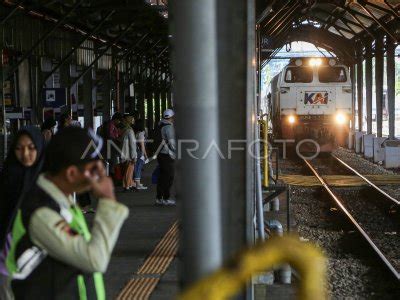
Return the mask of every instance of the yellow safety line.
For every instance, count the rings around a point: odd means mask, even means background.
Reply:
[[[151,274],[158,274],[162,272],[158,271],[160,268],[164,266],[164,260],[172,256],[175,252],[176,254],[176,249],[174,249],[174,244],[178,243],[176,238],[175,240],[173,236],[169,241],[169,243],[165,245],[164,251],[161,252],[155,259],[153,263],[146,272],[146,273]],[[140,273],[144,273],[143,269]]]
[[[138,274],[148,273],[148,268],[152,267],[151,266],[166,246],[164,245],[167,244],[170,240],[170,239],[171,234],[175,234],[175,233],[177,229],[176,222],[165,235],[152,252],[149,257],[141,267],[138,271]]]
[[[169,229],[153,250],[150,255],[145,261],[136,273],[136,278],[130,280],[126,285],[117,298],[119,300],[145,300],[150,298],[150,296],[156,287],[161,277],[166,271],[176,255],[178,248],[179,238],[178,221],[176,221]]]
[[[155,272],[153,272],[154,266],[155,268],[158,264],[161,257],[162,258],[165,254],[170,248],[170,244],[174,242],[174,237],[177,233],[177,230],[174,230],[173,232],[164,236],[162,244],[162,247],[158,247],[158,251],[153,251],[152,253],[146,261],[146,263],[138,270],[138,274],[155,274]]]

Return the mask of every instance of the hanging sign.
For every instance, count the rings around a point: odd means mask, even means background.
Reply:
[[[66,105],[67,101],[67,97],[66,88],[45,88],[42,93],[43,105],[44,107],[59,108]]]

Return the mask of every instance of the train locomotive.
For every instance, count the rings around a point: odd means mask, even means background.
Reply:
[[[349,134],[352,111],[352,85],[348,67],[335,58],[293,58],[285,68],[271,80],[271,92],[268,96],[268,107],[274,139],[281,139],[294,140],[298,143],[305,140],[312,140],[314,144],[318,144],[320,151],[329,152],[339,145],[345,145]]]

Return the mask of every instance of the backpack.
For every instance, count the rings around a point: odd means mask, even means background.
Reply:
[[[151,143],[151,147],[150,147],[153,154],[153,155],[156,154],[157,150],[158,152],[161,150],[160,146],[163,142],[166,143],[168,142],[166,141],[164,141],[162,137],[161,131],[163,127],[172,125],[170,124],[162,123],[158,125],[154,131],[153,138],[153,142]]]

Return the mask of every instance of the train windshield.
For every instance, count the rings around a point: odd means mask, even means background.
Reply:
[[[346,72],[344,67],[339,67],[323,66],[321,67],[320,67],[318,71],[319,81],[322,83],[343,82],[346,82],[347,80]]]
[[[309,67],[289,67],[286,69],[285,78],[285,82],[290,83],[311,83],[313,80],[313,69]]]

